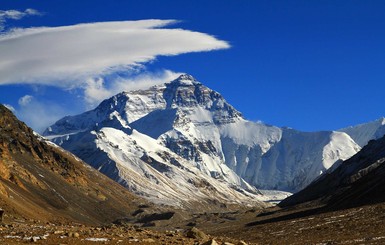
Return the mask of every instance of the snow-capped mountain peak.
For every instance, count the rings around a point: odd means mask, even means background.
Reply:
[[[220,94],[208,88],[189,75],[182,75],[176,80],[144,90],[126,91],[105,100],[95,109],[76,116],[63,118],[46,130],[44,134],[63,147],[71,151],[90,164],[133,191],[150,199],[155,202],[168,204],[177,202],[187,203],[201,198],[209,200],[213,198],[217,201],[231,203],[254,203],[264,198],[256,189],[241,178],[224,163],[217,126],[242,119],[240,113],[227,103]],[[202,187],[215,189],[217,194],[198,189],[202,182],[206,183]]]
[[[184,196],[184,201],[197,200],[198,196],[206,198],[213,195],[199,189],[200,183],[205,182],[205,188],[215,188],[218,192],[217,200],[225,200],[225,196],[244,202],[250,202],[250,197],[261,200],[256,188],[297,191],[303,188],[335,163],[348,158],[361,149],[360,144],[356,144],[358,134],[351,134],[346,130],[342,132],[325,131],[321,132],[302,132],[287,128],[281,128],[247,120],[217,92],[205,86],[190,75],[184,74],[173,81],[144,90],[128,91],[118,94],[104,101],[95,109],[76,116],[62,118],[43,133],[49,136],[57,143],[68,149],[93,166],[133,190],[151,199],[157,198],[152,189],[158,190],[164,200],[176,200],[177,196]],[[375,131],[383,126],[383,120],[371,128]],[[156,184],[151,186],[143,185],[149,181]],[[168,194],[164,192],[165,188],[172,191]],[[186,190],[196,192],[186,195]],[[130,179],[134,174],[136,179]]]
[[[185,85],[201,85],[201,83],[192,76],[188,74],[182,74],[176,79],[170,82],[171,83],[177,83]]]
[[[169,83],[166,83],[163,92],[163,96],[167,104],[167,108],[179,108],[188,113],[189,109],[194,109],[200,107],[206,110],[213,112],[213,117],[214,123],[223,123],[235,120],[242,117],[242,114],[225,101],[225,99],[217,92],[212,90],[205,86],[190,75],[184,74],[175,80]]]

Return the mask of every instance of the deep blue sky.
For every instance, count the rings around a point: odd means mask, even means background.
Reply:
[[[278,126],[287,126],[305,131],[330,130],[373,120],[385,115],[384,77],[385,73],[385,1],[263,1],[249,0],[183,1],[131,0],[97,1],[93,0],[73,1],[25,1],[3,0],[0,5],[0,10],[33,8],[43,12],[44,16],[35,16],[7,22],[7,27],[58,26],[90,22],[153,19],[177,19],[182,21],[176,27],[210,34],[233,45],[230,49],[208,52],[187,54],[170,57],[160,57],[148,66],[147,70],[169,69],[175,71],[189,73],[209,87],[219,92],[248,119],[261,121]],[[38,88],[21,85],[0,86],[0,102],[10,104],[17,108],[17,100],[26,94],[32,94],[49,103],[56,103],[60,106],[72,108],[73,113],[80,112],[82,108],[73,105],[81,101],[76,99],[76,93],[69,93],[56,88],[38,86]]]

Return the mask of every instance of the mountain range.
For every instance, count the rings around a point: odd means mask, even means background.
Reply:
[[[57,244],[64,241],[73,244],[95,241],[107,241],[149,243],[192,244],[217,244],[214,238],[220,243],[245,244],[243,240],[260,243],[326,244],[331,242],[383,244],[383,231],[385,156],[384,118],[335,131],[303,132],[288,128],[281,128],[247,120],[218,93],[206,87],[187,74],[173,81],[144,90],[124,92],[104,101],[95,109],[77,116],[65,117],[47,129],[43,138],[18,120],[5,106],[0,105],[0,193],[1,243],[17,244],[29,241]],[[277,205],[272,205],[265,201],[275,201],[288,197]],[[294,194],[274,190],[299,190]],[[86,225],[105,225],[101,227],[91,227]],[[155,230],[144,230],[150,226]]]
[[[379,139],[385,132],[384,119],[335,131],[303,132],[294,129],[277,127],[247,120],[217,92],[210,89],[191,76],[185,74],[173,81],[144,90],[122,92],[104,101],[94,109],[78,115],[65,117],[46,129],[43,135],[55,143],[68,150],[92,166],[135,193],[140,195],[156,203],[166,204],[183,207],[194,206],[202,201],[221,205],[238,204],[264,205],[260,201],[267,201],[271,197],[261,194],[260,190],[276,190],[294,192],[301,190],[333,166],[334,169],[342,162],[355,154],[372,139]],[[288,194],[278,193],[281,197]]]

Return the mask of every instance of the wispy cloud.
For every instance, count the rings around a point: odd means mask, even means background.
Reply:
[[[70,114],[72,108],[65,108],[55,103],[51,103],[51,101],[43,101],[31,95],[25,95],[19,99],[17,109],[13,108],[12,112],[13,111],[20,120],[25,122],[29,126],[39,133],[43,132],[45,128],[64,116]]]
[[[19,98],[18,102],[20,106],[24,106],[28,105],[32,100],[33,98],[34,97],[30,95],[26,95],[24,96],[20,98]]]
[[[193,52],[201,52],[229,48],[229,44],[210,35],[203,33],[180,29],[164,28],[175,23],[175,20],[142,20],[138,21],[106,22],[57,27],[47,27],[20,29],[16,29],[0,36],[0,75],[0,84],[43,84],[68,88],[84,86],[87,78],[110,73],[117,70],[132,69],[153,60],[158,56],[170,56]]]
[[[0,31],[4,29],[4,25],[8,19],[17,20],[21,19],[27,16],[31,16],[42,15],[39,11],[34,9],[29,8],[24,11],[12,10],[0,10]]]

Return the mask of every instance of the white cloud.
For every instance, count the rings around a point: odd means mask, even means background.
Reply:
[[[87,78],[110,73],[117,70],[131,69],[153,60],[158,56],[169,56],[192,52],[198,52],[229,48],[229,44],[207,34],[180,29],[170,29],[165,27],[176,22],[175,20],[141,20],[139,21],[105,22],[98,23],[80,24],[71,26],[16,29],[0,36],[0,75],[0,84],[18,84],[22,83],[33,84],[43,84],[68,88],[81,87],[88,84]],[[101,84],[94,84],[96,90]]]
[[[100,78],[91,78],[87,79],[85,90],[84,88],[85,99],[89,106],[92,106],[97,103],[101,100],[110,96],[110,95],[109,91],[105,88],[104,79],[99,77]]]
[[[32,100],[33,98],[34,97],[30,95],[26,95],[22,97],[18,100],[18,102],[20,106],[24,106],[28,105]]]
[[[171,56],[193,52],[200,52],[230,48],[229,44],[208,34],[181,29],[166,27],[178,21],[172,20],[154,20],[149,20],[95,23],[56,27],[20,28],[5,32],[0,32],[0,85],[19,84],[35,85],[40,88],[46,85],[58,87],[66,90],[80,89],[89,109],[97,105],[100,101],[117,93],[124,91],[145,88],[153,85],[170,81],[176,78],[180,74],[166,70],[155,73],[145,72],[145,64],[154,60],[159,56]],[[37,96],[26,95],[19,100],[19,108],[17,108],[17,116],[38,132],[62,117],[84,108],[83,104],[79,102],[79,108],[69,108],[65,109],[54,101],[48,103]],[[3,10],[1,19],[19,18],[18,13],[7,12],[6,18]],[[116,75],[116,71],[123,72],[129,76],[120,77]],[[26,10],[26,14],[39,14],[34,10]]]
[[[0,10],[0,31],[4,29],[4,23],[9,19],[18,20],[27,16],[41,15],[42,14],[38,11],[34,9],[29,8],[24,11],[12,10]]]

